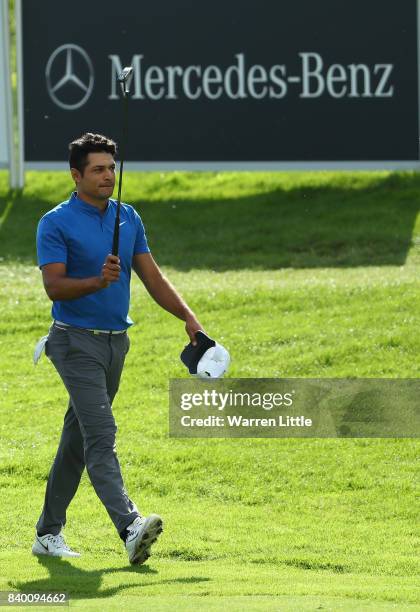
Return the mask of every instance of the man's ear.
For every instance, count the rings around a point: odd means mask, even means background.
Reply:
[[[70,171],[73,179],[76,184],[77,185],[79,181],[80,181],[82,177],[80,172],[79,170],[75,168],[71,168]]]

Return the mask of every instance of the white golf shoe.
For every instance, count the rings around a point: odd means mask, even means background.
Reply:
[[[41,536],[36,535],[34,543],[32,547],[32,553],[35,555],[46,555],[64,557],[81,557],[80,553],[73,551],[67,545],[62,534],[61,533],[57,535],[49,534]]]
[[[160,516],[153,514],[147,517],[137,517],[127,528],[128,533],[125,544],[129,559],[131,564],[142,564],[148,559],[151,553],[150,548],[152,544],[156,541],[159,535],[163,530],[163,522]]]

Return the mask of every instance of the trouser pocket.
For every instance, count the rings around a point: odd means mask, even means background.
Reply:
[[[66,329],[57,327],[53,325],[49,333],[47,341],[45,345],[45,355],[52,361],[60,361],[65,359],[70,349],[70,336]]]

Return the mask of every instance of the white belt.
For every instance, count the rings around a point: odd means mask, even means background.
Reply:
[[[94,329],[78,328],[81,329],[86,329],[86,330],[94,333],[95,334],[106,334],[110,335],[121,334],[126,333],[126,330],[100,330]],[[58,326],[69,327],[74,327],[66,323],[56,320],[54,320],[54,324],[57,324]]]

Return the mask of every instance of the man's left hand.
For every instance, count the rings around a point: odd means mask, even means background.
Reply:
[[[196,346],[197,342],[195,337],[196,331],[205,331],[195,316],[192,314],[187,316],[186,320],[185,328],[188,335],[193,346]]]

